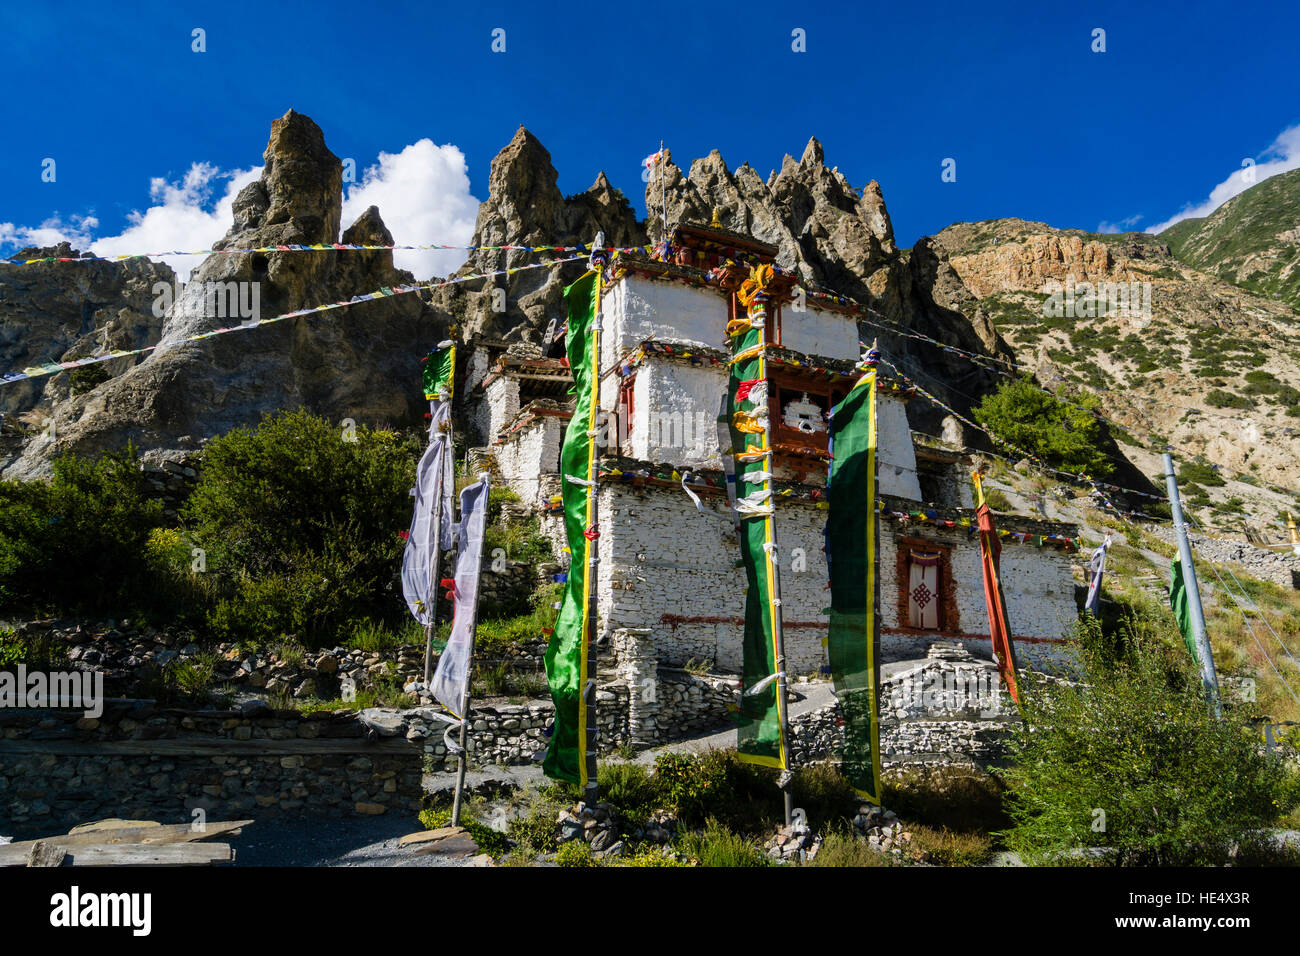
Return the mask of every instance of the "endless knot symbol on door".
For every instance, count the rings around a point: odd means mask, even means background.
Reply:
[[[933,599],[933,594],[925,584],[921,583],[911,591],[911,595],[913,599],[919,607],[924,608]]]

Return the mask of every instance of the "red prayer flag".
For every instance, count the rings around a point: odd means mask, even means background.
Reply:
[[[1016,704],[1020,704],[1016,676],[1016,661],[1006,614],[1005,603],[1000,582],[999,567],[1001,547],[999,537],[995,528],[992,514],[987,504],[981,504],[976,513],[979,532],[985,594],[993,652],[998,666],[1000,676]]]

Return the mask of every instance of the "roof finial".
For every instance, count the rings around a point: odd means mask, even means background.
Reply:
[[[720,207],[714,206],[712,212],[712,219],[710,223],[710,228],[721,229],[724,227],[723,226],[720,220]]]

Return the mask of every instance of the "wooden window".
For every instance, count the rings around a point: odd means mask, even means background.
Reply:
[[[634,405],[634,388],[636,372],[628,375],[621,380],[619,391],[619,414],[624,424],[623,425],[621,438],[629,437],[632,433]]]

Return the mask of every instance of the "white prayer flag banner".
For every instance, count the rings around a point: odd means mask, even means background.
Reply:
[[[488,502],[489,483],[486,477],[464,489],[460,494],[461,519],[458,531],[457,566],[454,578],[453,622],[447,645],[440,657],[432,682],[432,693],[441,704],[458,717],[464,718],[462,711],[467,699],[476,626],[477,608]]]
[[[430,442],[417,467],[416,487],[412,490],[416,501],[402,566],[403,595],[412,614],[421,625],[429,624],[437,592],[437,577],[440,552],[452,547],[452,496],[454,492],[453,454],[450,445],[451,400],[434,400],[431,404]],[[441,508],[440,541],[435,543],[435,508]]]

